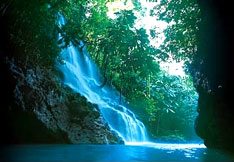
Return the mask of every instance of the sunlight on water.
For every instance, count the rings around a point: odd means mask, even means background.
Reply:
[[[178,143],[180,144],[176,143],[161,143],[145,142],[127,142],[124,144],[132,146],[138,146],[153,147],[159,149],[171,150],[180,149],[194,149],[201,148],[205,148],[207,147],[203,144],[191,143],[186,144]]]
[[[192,143],[186,143],[188,144],[180,143],[162,143],[144,142],[127,142],[126,145],[131,146],[135,146],[151,148],[159,150],[165,151],[165,153],[169,154],[173,154],[178,151],[182,153],[183,157],[188,158],[192,158],[197,160],[198,158],[196,154],[195,154],[197,150],[202,149],[206,149],[206,146],[204,144]]]

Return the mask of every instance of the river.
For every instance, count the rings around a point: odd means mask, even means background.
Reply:
[[[195,143],[184,144],[180,143],[127,143],[127,145],[77,145],[73,144],[69,145],[63,144],[43,145],[13,145],[5,147],[1,153],[0,161],[23,162],[40,162],[44,161],[51,162],[57,162],[90,161],[234,161],[234,158],[227,154],[213,149],[207,149],[203,144]]]

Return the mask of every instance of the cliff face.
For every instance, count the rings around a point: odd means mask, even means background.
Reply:
[[[1,123],[6,128],[4,132],[7,136],[7,140],[3,141],[6,143],[84,143],[107,144],[123,143],[122,139],[114,132],[110,130],[109,126],[105,122],[97,106],[87,102],[85,98],[74,92],[68,87],[60,83],[61,82],[55,74],[56,72],[48,69],[44,69],[36,65],[33,67],[29,67],[25,64],[20,63],[17,64],[13,61],[7,61],[8,72],[8,77],[11,77],[11,87],[8,91],[12,90],[10,102],[0,109],[4,109],[5,123]]]
[[[226,2],[221,2],[217,0],[200,0],[199,3],[201,8],[202,18],[202,22],[200,28],[199,38],[200,42],[198,46],[198,58],[194,62],[197,71],[194,76],[195,81],[199,95],[198,110],[199,115],[197,117],[195,126],[197,134],[204,139],[204,143],[209,147],[218,148],[234,152],[234,115],[233,92],[234,88],[233,84],[234,82],[233,78],[234,70],[233,62],[234,44],[234,27],[231,16],[232,14],[232,7]]]

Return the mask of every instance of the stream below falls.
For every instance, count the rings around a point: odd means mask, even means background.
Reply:
[[[219,150],[208,149],[201,143],[151,143],[147,142],[145,143],[126,143],[126,145],[74,145],[76,144],[68,145],[64,144],[54,145],[56,144],[48,145],[13,145],[5,147],[3,151],[1,151],[0,155],[0,161],[23,162],[38,162],[45,161],[49,162],[82,161],[234,161],[234,157],[222,152],[218,151]]]

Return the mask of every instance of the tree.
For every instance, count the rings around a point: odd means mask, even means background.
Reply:
[[[180,61],[182,60],[191,62],[197,51],[198,41],[197,37],[199,29],[199,23],[201,22],[200,9],[196,0],[181,0],[175,1],[161,0],[160,5],[152,10],[152,15],[158,15],[159,19],[165,21],[169,24],[168,28],[164,31],[166,38],[164,42],[161,46],[162,51],[171,55],[172,55],[174,60]]]
[[[152,133],[153,136],[166,135],[174,134],[175,132],[182,137],[186,137],[186,134],[184,134],[184,131],[188,130],[192,131],[193,127],[193,123],[195,119],[196,115],[196,109],[198,96],[194,87],[193,86],[191,77],[184,77],[184,78],[177,76],[172,76],[162,71],[159,75],[153,78],[151,93],[151,97],[154,102],[154,106],[148,107],[146,108],[146,112],[148,112],[148,117],[144,120],[148,120],[147,124]]]

